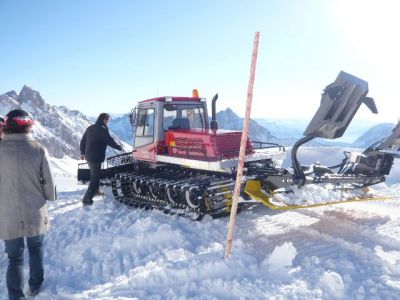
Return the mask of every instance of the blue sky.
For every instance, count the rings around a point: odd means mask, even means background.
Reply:
[[[375,117],[362,108],[359,118],[396,122],[400,113],[394,109],[398,92],[400,60],[399,32],[400,26],[396,13],[400,7],[395,1],[360,1],[356,0],[316,1],[309,0],[255,1],[81,1],[75,0],[43,1],[0,0],[0,34],[2,42],[0,49],[0,94],[13,89],[18,92],[25,83],[40,92],[47,102],[78,110],[94,116],[103,111],[118,113],[128,112],[139,100],[165,95],[190,96],[192,88],[198,88],[202,96],[210,99],[217,91],[220,96],[219,109],[230,107],[240,115],[244,115],[254,31],[261,32],[253,105],[252,116],[268,118],[311,118],[318,106],[322,89],[334,80],[341,69],[370,82],[370,96],[375,97],[380,114]]]

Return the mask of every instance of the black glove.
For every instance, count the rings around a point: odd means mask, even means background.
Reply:
[[[121,145],[117,145],[120,147],[116,148],[120,151],[124,150],[123,149]]]

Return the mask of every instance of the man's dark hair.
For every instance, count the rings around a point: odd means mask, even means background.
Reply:
[[[108,120],[110,119],[110,115],[107,113],[101,113],[98,117],[96,123],[101,122],[105,121],[103,120]]]

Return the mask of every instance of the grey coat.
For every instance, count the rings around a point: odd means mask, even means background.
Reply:
[[[52,174],[50,168],[46,149],[40,144],[29,134],[6,134],[0,144],[0,239],[7,240],[22,237],[34,236],[45,233],[50,227],[46,200],[55,200],[55,188]]]

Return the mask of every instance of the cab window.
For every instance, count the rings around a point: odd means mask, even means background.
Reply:
[[[153,142],[154,140],[154,109],[142,109],[138,111],[135,135],[135,147],[140,147]]]
[[[205,123],[204,110],[202,105],[192,104],[167,104],[164,106],[163,121],[163,130],[180,129],[185,129],[198,128],[203,129],[206,127]],[[182,125],[185,124],[185,128],[181,128]]]

